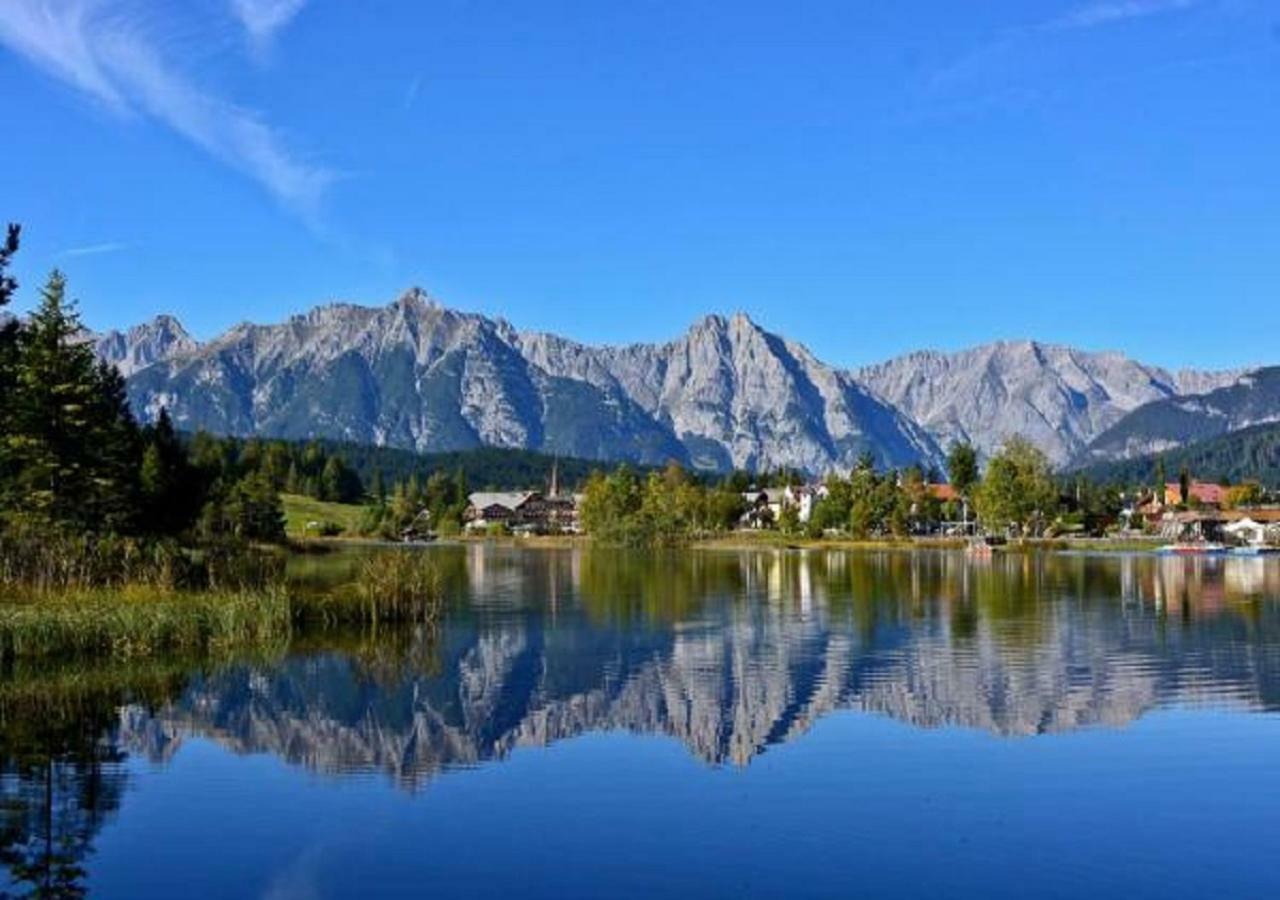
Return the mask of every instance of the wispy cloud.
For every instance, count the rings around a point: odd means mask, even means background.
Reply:
[[[308,0],[230,0],[232,12],[244,27],[250,39],[258,49],[263,49],[269,45],[278,31],[285,27],[302,11]]]
[[[161,123],[207,153],[256,181],[289,210],[312,220],[334,175],[323,167],[308,162],[289,150],[279,133],[257,112],[228,102],[200,88],[163,57],[155,41],[145,33],[134,8],[125,0],[3,0],[0,4],[0,42],[29,61],[94,98],[117,114],[146,116]]]
[[[67,248],[57,253],[58,257],[68,258],[92,256],[119,252],[128,248],[127,244],[120,242],[104,242],[87,245]]]
[[[1154,17],[1186,10],[1203,4],[1206,0],[1105,0],[1081,7],[1060,17],[1043,23],[1037,30],[1046,31],[1065,31],[1090,29],[1131,20]]]
[[[7,0],[0,7],[0,41],[66,81],[91,94],[117,111],[125,109],[127,104],[94,52],[91,34],[87,21],[100,5],[89,1],[76,3],[38,2],[34,0]]]
[[[422,87],[423,80],[421,74],[413,78],[409,84],[405,94],[403,106],[406,111],[411,110],[416,103]]]
[[[1209,5],[1215,0],[1100,0],[1075,8],[1057,17],[1006,29],[933,73],[928,84],[934,90],[954,87],[990,70],[1007,68],[1009,61],[1025,54],[1033,47],[1055,35],[1093,30],[1141,19],[1147,19],[1182,12]]]

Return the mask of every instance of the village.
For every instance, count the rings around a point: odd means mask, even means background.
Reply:
[[[1120,496],[1125,503],[1098,537],[1126,540],[1149,538],[1168,542],[1169,549],[1201,550],[1232,546],[1260,551],[1280,544],[1280,503],[1241,502],[1237,490],[1219,483],[1190,480],[1166,483],[1163,491],[1148,490]],[[470,493],[462,521],[468,534],[555,535],[583,535],[581,515],[585,494],[560,492],[553,478],[550,490],[484,491]],[[788,522],[803,532],[810,525],[820,504],[831,496],[828,484],[822,482],[749,489],[739,493],[741,511],[733,529],[744,532],[786,531]],[[917,517],[914,503],[910,536],[925,538],[1005,538],[1018,536],[1012,528],[992,529],[980,522],[961,493],[948,483],[925,483],[921,489],[940,514],[927,518]],[[844,529],[827,528],[821,536],[840,537]],[[1048,536],[1072,536],[1065,532]]]
[[[1233,488],[1221,484],[1189,480],[1186,484],[1179,482],[1166,483],[1162,497],[1153,493],[1121,511],[1121,522],[1128,532],[1153,534],[1174,542],[1173,548],[1193,549],[1203,546],[1215,547],[1231,545],[1244,549],[1260,550],[1280,544],[1280,505],[1257,502],[1240,502],[1233,497]]]

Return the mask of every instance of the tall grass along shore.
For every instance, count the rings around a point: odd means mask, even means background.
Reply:
[[[198,555],[168,547],[70,540],[42,548],[10,540],[0,545],[0,662],[55,655],[136,657],[168,652],[207,652],[226,647],[260,647],[285,644],[300,630],[402,623],[433,624],[439,617],[445,595],[436,562],[426,552],[411,550],[381,550],[364,559],[351,582],[322,592],[293,590],[284,573],[283,559],[275,552],[244,548],[235,553]]]

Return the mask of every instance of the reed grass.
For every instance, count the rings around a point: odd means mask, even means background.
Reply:
[[[165,576],[118,583],[119,574],[104,586],[82,587],[88,569],[63,568],[56,577],[41,577],[33,586],[22,581],[0,582],[0,662],[60,655],[132,658],[186,651],[208,653],[227,648],[261,648],[287,645],[295,634],[308,629],[399,624],[434,627],[442,614],[444,593],[437,563],[420,551],[390,550],[372,554],[359,563],[352,582],[320,593],[289,586],[273,567],[253,568],[253,562],[204,560],[203,582],[227,586],[202,590],[175,588]],[[135,570],[150,576],[158,571],[147,565]],[[53,574],[50,569],[38,568],[46,576]]]
[[[265,588],[281,581],[284,569],[284,554],[237,543],[207,545],[188,549],[173,540],[124,537],[68,532],[55,529],[0,527],[0,594],[42,597],[105,589],[142,586],[170,592],[183,590],[240,592]]]
[[[435,624],[443,609],[443,580],[434,559],[419,550],[385,550],[370,554],[360,562],[353,584],[323,594],[295,597],[296,615],[302,619],[317,618],[328,624],[376,625],[386,623]]]
[[[122,589],[69,592],[60,596],[0,604],[0,659],[44,656],[55,654],[130,657],[187,650],[214,650],[223,646],[287,642],[292,626],[292,613],[287,593],[281,588],[236,592],[162,592],[148,586],[132,585]]]

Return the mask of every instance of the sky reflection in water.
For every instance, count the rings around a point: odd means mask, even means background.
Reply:
[[[1275,896],[1280,876],[1268,862],[1280,828],[1280,560],[1006,556],[984,565],[951,553],[715,552],[656,555],[577,551],[523,551],[478,547],[437,549],[455,597],[438,631],[302,636],[284,657],[214,663],[173,660],[8,673],[0,688],[4,752],[3,863],[18,895],[40,882],[107,896],[336,896],[380,892],[469,896],[729,895],[1070,896]],[[350,559],[339,556],[298,574],[312,584],[340,578]]]

